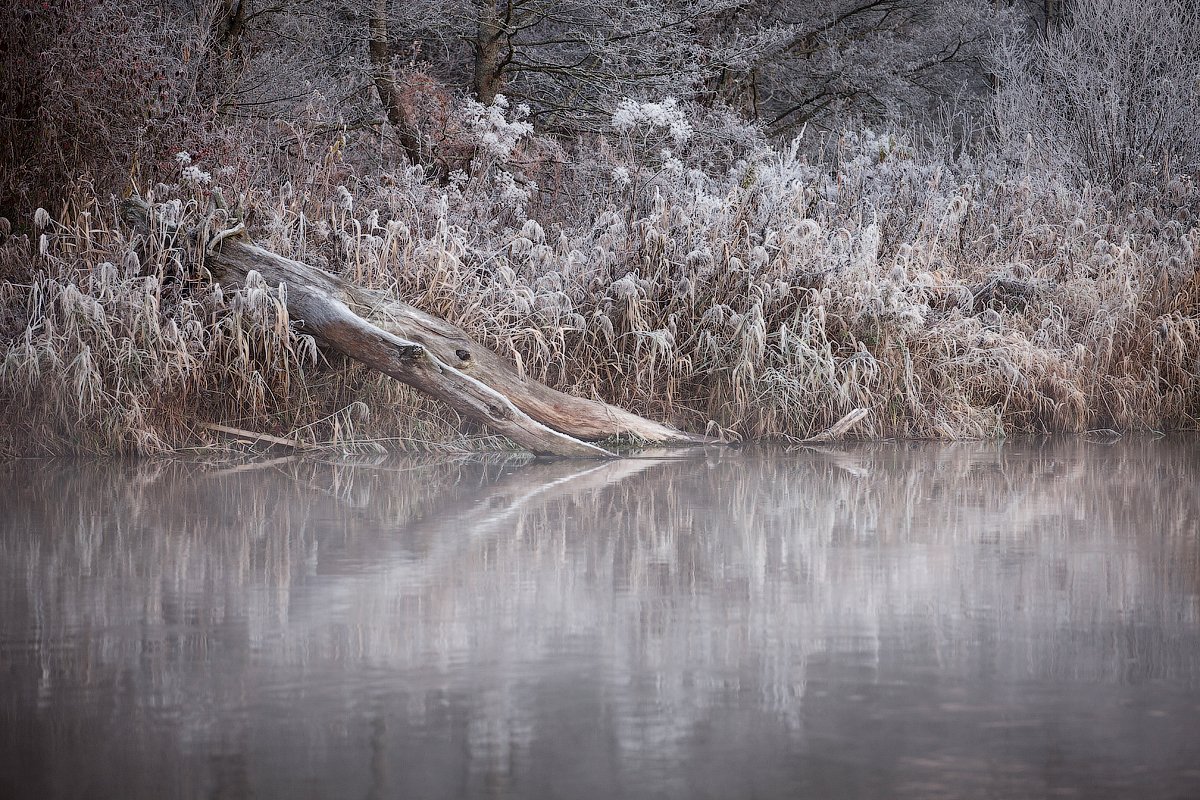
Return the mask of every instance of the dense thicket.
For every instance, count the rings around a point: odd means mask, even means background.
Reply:
[[[857,408],[869,411],[857,434],[977,438],[1019,431],[1191,425],[1197,410],[1200,296],[1196,256],[1200,31],[1184,0],[1081,0],[1000,7],[984,0],[633,0],[623,3],[168,0],[146,3],[9,0],[11,23],[0,30],[0,390],[6,451],[153,450],[201,441],[197,421],[218,421],[325,442],[460,443],[471,431],[445,411],[326,355],[287,315],[278,286],[215,286],[193,244],[135,236],[119,223],[112,198],[134,191],[154,197],[167,218],[216,229],[229,224],[212,190],[234,200],[254,237],[283,254],[340,272],[456,322],[530,373],[568,391],[617,402],[688,428],[745,437],[804,437]]]

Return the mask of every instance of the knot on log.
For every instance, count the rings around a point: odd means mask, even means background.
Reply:
[[[494,420],[507,421],[513,420],[514,416],[511,408],[494,404],[488,406],[488,410],[489,414]]]

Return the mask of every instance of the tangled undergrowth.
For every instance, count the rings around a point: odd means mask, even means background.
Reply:
[[[695,142],[672,108],[637,116],[584,155],[565,156],[501,107],[480,119],[473,169],[438,183],[416,168],[361,170],[345,134],[324,149],[305,141],[288,161],[269,166],[248,147],[218,153],[203,169],[182,153],[176,181],[151,189],[165,217],[202,227],[214,185],[242,200],[254,238],[283,255],[324,267],[451,320],[535,377],[568,392],[606,400],[686,429],[738,439],[799,439],[828,427],[856,408],[869,413],[850,435],[862,437],[990,438],[1016,433],[1190,427],[1200,407],[1200,234],[1193,220],[1200,189],[1185,175],[1131,200],[1090,188],[1070,192],[1054,177],[976,157],[939,158],[896,136],[845,132],[816,156],[748,140],[719,153]],[[0,449],[10,453],[151,452],[215,444],[209,422],[339,447],[495,447],[501,444],[414,392],[325,352],[287,317],[285,289],[253,280],[243,287],[216,286],[187,242],[149,242],[120,224],[114,203],[80,190],[58,214],[40,211],[25,235],[8,237],[0,253],[0,403],[5,417]]]

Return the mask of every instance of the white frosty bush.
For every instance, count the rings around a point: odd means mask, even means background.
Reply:
[[[678,146],[686,143],[693,135],[693,128],[675,98],[669,97],[660,102],[641,102],[628,98],[622,100],[612,118],[613,129],[626,135],[642,124],[649,129],[659,128],[667,130]]]
[[[182,169],[181,177],[184,183],[193,185],[198,187],[210,184],[212,180],[211,174],[201,169],[195,165],[188,165]]]
[[[530,110],[526,104],[518,105],[510,119],[508,115],[509,103],[505,96],[497,95],[490,106],[486,106],[474,100],[465,100],[463,112],[464,117],[476,136],[480,148],[488,155],[501,161],[507,161],[521,139],[533,133],[533,127],[527,120]]]
[[[495,184],[503,205],[515,213],[519,215],[524,213],[525,206],[537,189],[537,184],[532,182],[518,183],[512,174],[506,171],[499,171],[495,177]]]

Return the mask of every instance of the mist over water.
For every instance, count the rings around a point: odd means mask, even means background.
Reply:
[[[1200,797],[1200,442],[1189,438],[1108,444],[1073,440],[700,452],[606,463],[394,460],[360,464],[297,460],[229,467],[172,461],[92,465],[20,462],[0,471],[0,797],[96,797],[933,798]]]

